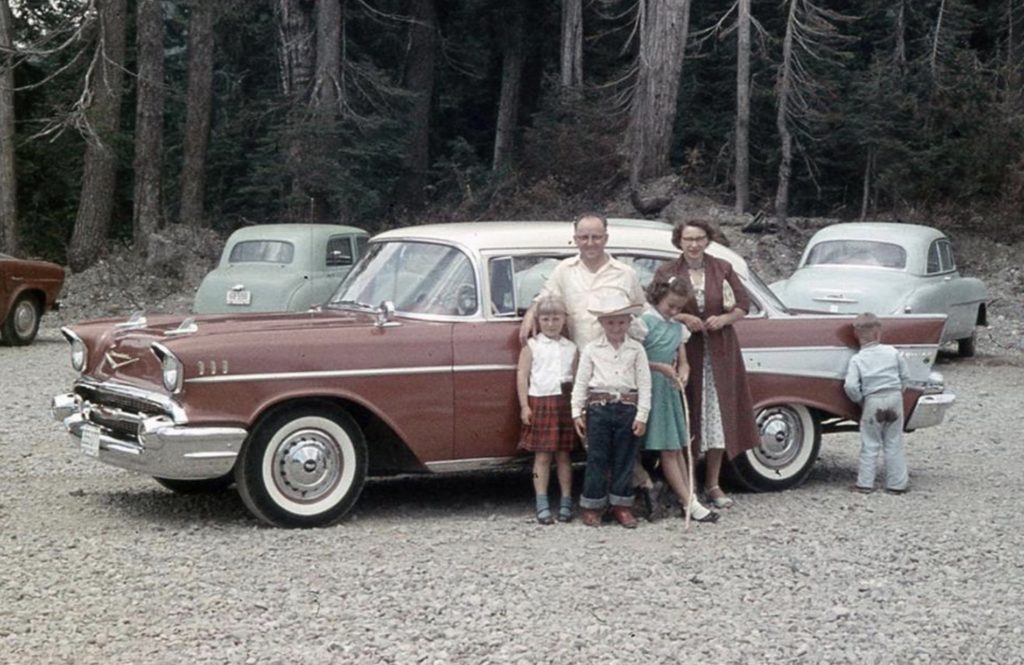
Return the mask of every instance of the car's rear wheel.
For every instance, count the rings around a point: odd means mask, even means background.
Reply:
[[[760,445],[738,456],[732,461],[733,469],[745,485],[757,491],[775,491],[797,486],[805,480],[818,456],[821,440],[820,423],[806,406],[795,404],[766,406],[756,412],[756,422],[760,438]]]
[[[235,481],[232,472],[219,477],[207,479],[193,479],[185,480],[154,477],[155,481],[162,486],[178,494],[187,495],[214,494],[225,490]]]
[[[976,330],[968,337],[957,340],[958,346],[958,355],[961,357],[973,357],[976,352]]]
[[[21,346],[30,344],[36,337],[39,326],[41,314],[41,308],[35,297],[28,294],[23,294],[17,298],[6,319],[3,323],[2,330],[3,341],[8,345]]]
[[[273,525],[283,527],[316,527],[327,526],[343,517],[357,500],[366,477],[367,455],[365,440],[359,428],[347,414],[331,405],[316,403],[286,409],[270,416],[256,428],[243,448],[235,470],[235,478],[241,498],[252,514]]]

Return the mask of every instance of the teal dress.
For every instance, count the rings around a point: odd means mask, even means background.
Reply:
[[[660,372],[652,370],[652,394],[651,409],[643,442],[644,450],[660,451],[664,450],[673,451],[682,449],[683,443],[690,441],[681,393],[675,383]],[[643,342],[649,361],[674,365],[677,353],[690,332],[678,321],[664,319],[655,309],[649,308],[639,316],[647,329],[647,334]]]

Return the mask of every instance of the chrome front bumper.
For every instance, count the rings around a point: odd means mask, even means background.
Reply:
[[[905,430],[909,431],[941,424],[947,411],[955,401],[956,397],[953,393],[943,392],[942,393],[924,394],[919,397],[909,419],[905,425]]]
[[[53,397],[50,413],[69,431],[72,444],[104,463],[152,476],[181,480],[214,478],[229,473],[233,468],[238,452],[248,433],[246,429],[230,427],[196,427],[164,415],[148,415],[92,404],[73,392]]]

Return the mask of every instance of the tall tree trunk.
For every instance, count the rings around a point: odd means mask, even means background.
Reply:
[[[280,76],[283,94],[295,101],[307,101],[315,64],[315,33],[314,6],[312,0],[278,0],[275,4],[280,41],[279,49],[280,65]]]
[[[512,13],[505,34],[501,88],[495,135],[492,168],[495,172],[506,167],[510,164],[515,145],[515,134],[517,129],[524,54],[524,12],[521,2],[515,2],[506,10]]]
[[[735,212],[744,214],[749,206],[749,130],[750,108],[750,33],[751,11],[750,0],[738,0],[737,45],[737,111],[735,133],[736,166],[735,171]]]
[[[780,139],[780,150],[781,154],[775,203],[775,213],[780,226],[780,230],[785,231],[787,227],[786,220],[788,213],[789,187],[792,170],[792,138],[788,122],[788,107],[793,86],[793,37],[798,16],[797,12],[799,0],[789,0],[790,4],[786,31],[783,44],[783,60],[777,86],[777,113],[776,124]]]
[[[907,64],[906,43],[906,38],[905,34],[906,28],[906,20],[905,16],[906,4],[906,0],[898,0],[898,7],[896,16],[895,35],[894,63],[899,70],[904,70]]]
[[[189,51],[186,122],[183,141],[183,163],[181,177],[181,196],[179,214],[179,223],[197,227],[205,226],[204,206],[205,168],[211,119],[213,60],[214,52],[214,16],[217,3],[213,0],[193,0],[190,6],[192,11],[189,21],[188,47]]]
[[[410,0],[411,25],[403,79],[404,87],[413,95],[409,112],[409,141],[405,161],[405,173],[397,186],[396,199],[407,208],[419,208],[423,202],[423,193],[430,164],[430,124],[435,72],[435,61],[438,39],[438,19],[434,0]]]
[[[114,203],[117,162],[113,140],[120,127],[120,112],[125,54],[126,0],[107,0],[99,4],[99,34],[97,46],[86,83],[92,102],[84,112],[89,129],[84,159],[81,194],[74,228],[68,251],[68,264],[73,271],[80,272],[95,262],[105,244]]]
[[[560,65],[560,84],[563,92],[572,92],[578,90],[583,84],[583,29],[582,0],[562,0],[561,10]]]
[[[315,10],[316,20],[315,72],[311,97],[311,106],[316,114],[332,118],[340,113],[344,100],[341,79],[341,43],[342,9],[343,3],[339,0],[316,0]]]
[[[673,126],[677,110],[678,94],[689,25],[690,0],[641,0],[638,5],[640,44],[637,62],[638,72],[631,105],[625,146],[630,165],[630,182],[634,187],[644,180],[668,173]]]
[[[934,29],[934,33],[931,52],[929,58],[929,64],[932,80],[936,82],[938,75],[938,54],[943,26],[945,4],[945,0],[939,0],[938,10]]]
[[[874,148],[869,148],[865,164],[862,186],[862,199],[860,216],[860,220],[864,221],[867,217],[870,201],[871,182],[873,173],[875,157],[876,152]]]
[[[133,165],[134,181],[133,235],[136,247],[145,252],[150,236],[162,226],[161,169],[163,153],[164,71],[164,27],[160,0],[138,0],[136,9],[138,73],[136,108],[135,149]]]
[[[0,0],[0,251],[18,254],[16,175],[14,87],[13,66],[13,20],[8,0]]]

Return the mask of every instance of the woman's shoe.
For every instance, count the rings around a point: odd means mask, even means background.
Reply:
[[[708,500],[715,508],[722,509],[728,508],[734,505],[734,500],[725,494],[718,485],[706,488],[705,492]]]
[[[720,514],[707,508],[693,496],[688,507],[682,511],[682,515],[685,519],[688,513],[691,520],[703,523],[716,523],[720,518]]]
[[[550,525],[554,523],[551,511],[548,507],[543,509],[537,510],[536,514],[537,522],[543,525]]]
[[[571,505],[562,504],[559,509],[557,518],[559,522],[566,523],[571,522],[573,518],[573,514]]]

